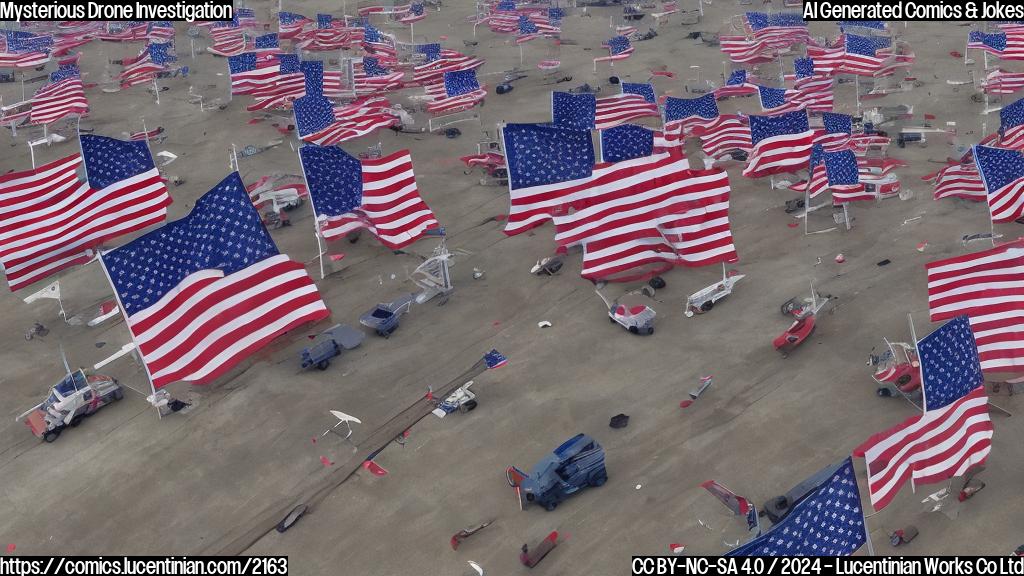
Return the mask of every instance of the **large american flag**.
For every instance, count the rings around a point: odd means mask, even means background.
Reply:
[[[987,199],[987,194],[980,174],[975,164],[954,164],[946,167],[932,174],[922,177],[933,184],[933,198],[937,200],[944,198],[955,197],[975,201],[982,201]]]
[[[364,41],[364,29],[357,27],[349,27],[344,19],[336,21],[328,14],[317,14],[317,27],[310,29],[306,29],[292,39],[297,47],[309,51],[327,51],[343,49],[358,45]]]
[[[437,52],[427,53],[427,62],[413,67],[413,81],[423,84],[427,84],[443,82],[444,73],[454,71],[476,69],[484,64],[484,60],[474,56],[468,56],[453,50],[444,49]]]
[[[795,506],[783,520],[766,533],[728,552],[725,556],[847,556],[858,550],[867,540],[867,533],[855,471],[851,459],[847,458],[836,470]]]
[[[876,200],[877,196],[874,192],[868,192],[860,179],[857,158],[852,150],[840,150],[823,153],[823,162],[826,171],[829,187],[832,193],[833,204],[838,205],[856,201]]]
[[[732,62],[747,64],[757,64],[771,61],[775,58],[773,50],[762,40],[753,40],[741,35],[721,35],[719,39],[720,48],[723,53],[727,54]]]
[[[913,54],[897,53],[891,38],[882,36],[863,36],[851,34],[845,34],[845,54],[836,67],[836,72],[867,76],[885,76],[893,74],[897,68],[910,66],[914,60]]]
[[[1024,149],[1024,99],[1020,99],[1012,103],[1003,107],[1000,111],[1000,124],[998,145],[1005,148],[1009,148]]]
[[[800,13],[790,12],[780,12],[768,14],[757,12],[746,12],[745,18],[754,39],[765,43],[766,47],[774,49],[783,48],[800,43],[806,43],[809,39],[808,28]]]
[[[82,142],[89,178],[87,182],[80,181],[76,173],[83,161],[82,155],[72,155],[28,171],[10,173],[0,177],[0,258],[11,290],[17,290],[66,268],[89,260],[95,247],[105,241],[162,222],[171,199],[155,168],[145,142],[126,142],[98,136],[82,135]]]
[[[434,99],[426,104],[426,111],[433,114],[444,114],[457,112],[471,108],[483,102],[487,93],[485,87],[478,82],[475,69],[444,72],[442,84],[426,86],[426,94]]]
[[[1014,72],[1010,72],[1000,69],[996,69],[987,75],[980,85],[983,91],[988,94],[1011,94],[1019,90],[1024,87],[1024,73]]]
[[[180,380],[199,384],[213,381],[277,337],[305,323],[324,319],[330,314],[305,267],[280,253],[263,225],[237,173],[233,173],[198,200],[189,215],[104,254],[102,260],[120,302],[127,323],[156,389]]]
[[[1017,150],[977,145],[973,147],[974,160],[986,189],[992,221],[1002,223],[1014,221],[1024,216],[1024,154]]]
[[[621,94],[596,99],[595,116],[594,123],[596,129],[604,129],[637,119],[647,117],[660,118],[661,114],[656,101],[654,90],[652,84],[621,83]]]
[[[969,317],[977,346],[982,370],[989,372],[1018,372],[1024,369],[1024,240],[1019,239],[984,251],[927,263],[929,309],[933,323],[965,314]]]
[[[163,43],[157,43],[149,42],[136,58],[124,61],[125,67],[117,77],[122,89],[151,82],[155,79],[158,73],[170,69],[170,64],[177,59],[174,50],[174,46],[171,42]]]
[[[940,409],[958,400],[982,384],[984,380],[980,363],[977,346],[971,328],[969,319],[965,314],[954,318],[918,342],[918,351],[924,377],[923,381],[924,409],[929,411]]]
[[[82,117],[88,115],[89,105],[77,65],[67,65],[50,74],[48,83],[36,92],[31,101],[31,111],[29,121],[34,124],[48,124],[72,116]]]
[[[280,61],[276,57],[269,55],[263,58],[255,52],[249,52],[228,58],[229,74],[231,81],[231,93],[235,95],[248,94],[256,89],[274,84],[280,74]]]
[[[604,44],[609,50],[609,56],[595,58],[594,63],[608,61],[612,62],[629,58],[634,51],[634,47],[632,47],[627,37],[619,35],[609,40]]]
[[[700,140],[703,152],[710,158],[719,158],[726,154],[736,150],[750,152],[752,148],[750,125],[747,117],[734,114],[720,115],[716,124],[708,128],[696,127],[693,132]]]
[[[44,64],[49,61],[53,40],[52,36],[41,36],[29,32],[4,30],[0,38],[0,68],[21,68],[36,67]]]
[[[573,213],[555,213],[556,242],[563,247],[582,245],[584,254],[581,275],[591,280],[626,281],[662,272],[674,266],[701,266],[737,260],[729,224],[728,213],[730,189],[725,170],[689,170],[686,158],[677,152],[669,152],[608,164],[602,163],[595,166],[586,186],[572,191],[562,199],[573,206]]]
[[[300,138],[305,142],[322,146],[328,146],[354,139],[397,124],[400,119],[391,112],[389,101],[384,98],[361,99],[345,105],[336,106],[326,97],[315,95],[308,95],[294,101],[294,110]]]
[[[274,57],[275,65],[270,68],[275,69],[275,73],[268,83],[254,88],[248,93],[254,98],[255,102],[247,106],[247,111],[255,111],[267,109],[286,109],[291,108],[293,102],[306,95],[306,78],[301,69],[301,65],[298,56],[294,54],[280,54]]]
[[[972,467],[983,463],[990,452],[993,428],[988,411],[988,400],[983,386],[979,386],[965,396],[946,406],[913,417],[890,429],[873,436],[853,451],[855,456],[864,457],[868,472],[869,493],[874,509],[880,511],[893,500],[904,483],[909,479],[913,486],[942,482],[954,477],[963,475]]]
[[[326,147],[307,145],[298,150],[320,234],[327,240],[340,238],[355,230],[368,229],[387,247],[397,251],[422,237],[425,231],[438,227],[438,221],[421,197],[417,188],[410,152],[402,151],[377,159],[358,160],[337,146]]]
[[[731,72],[728,78],[723,86],[716,89],[714,92],[716,99],[721,99],[734,96],[747,96],[758,92],[758,86],[751,82],[746,70],[742,69],[738,69]]]
[[[796,171],[806,166],[809,159],[814,134],[809,128],[806,110],[775,116],[763,116],[753,115],[749,116],[752,146],[747,165],[742,172],[744,176],[755,178],[776,174]]]
[[[794,62],[795,71],[794,84],[795,95],[793,99],[806,106],[808,110],[826,112],[834,109],[834,86],[835,82],[833,78],[822,74],[815,73],[814,62],[812,58],[796,58]]]
[[[1005,60],[1024,60],[1024,32],[1018,31],[991,33],[991,34],[978,31],[971,31],[968,38],[967,49],[977,49],[987,52]]]

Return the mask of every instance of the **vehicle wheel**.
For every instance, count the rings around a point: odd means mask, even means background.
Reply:
[[[544,508],[548,511],[553,511],[557,507],[557,503],[553,501],[550,501],[545,504],[544,503]]]
[[[464,409],[465,407],[465,412],[468,412],[473,410],[478,406],[478,402],[475,400],[470,400],[463,404]]]
[[[60,429],[57,429],[46,432],[43,437],[45,442],[50,443],[54,442],[58,438],[60,434]]]
[[[615,323],[616,323],[615,319],[609,316],[609,321],[614,324]]]
[[[123,399],[124,397],[124,391],[119,388],[113,392],[113,397],[115,401],[119,401]]]
[[[893,392],[887,388],[883,387],[879,387],[876,391],[876,395],[883,398],[891,397]]]
[[[896,380],[896,385],[901,387],[905,385],[910,382],[911,378],[910,374],[905,374],[901,376]]]
[[[654,327],[650,327],[647,331],[647,335],[653,335],[654,331]]]
[[[70,427],[76,427],[80,424],[83,419],[83,415],[79,414],[79,415],[74,416],[70,423],[67,425]]]
[[[329,365],[329,360],[324,360],[319,362],[316,366],[319,370],[323,371],[327,369]]]
[[[606,482],[607,478],[606,471],[602,470],[592,474],[588,481],[588,484],[593,487],[597,487],[601,486]]]
[[[629,332],[634,334],[638,334],[639,331],[637,327],[635,326],[630,326],[628,329]]]
[[[709,301],[704,302],[700,307],[701,311],[703,312],[707,312],[711,310],[714,306],[714,302],[713,302],[709,300]]]

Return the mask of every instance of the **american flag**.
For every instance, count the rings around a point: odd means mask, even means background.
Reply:
[[[825,480],[803,499],[799,501],[782,521],[766,533],[728,552],[726,556],[738,557],[757,556],[847,556],[858,550],[867,540],[867,534],[857,481],[852,461],[848,457]]]
[[[132,132],[129,136],[129,140],[134,141],[147,141],[153,139],[165,131],[161,126],[147,131]]]
[[[747,12],[745,18],[755,40],[764,42],[766,47],[774,49],[783,48],[800,43],[805,43],[810,39],[806,23],[803,19],[801,14],[792,12],[783,12],[767,14],[756,12]]]
[[[968,315],[977,345],[982,370],[994,372],[1020,372],[1024,366],[1024,303],[1024,240],[1018,239],[984,251],[933,262],[927,264],[929,308],[932,322],[945,320],[964,314]]]
[[[590,182],[595,159],[592,139],[589,131],[572,130],[535,124],[508,124],[502,128],[503,145],[509,170],[509,178],[511,207],[505,229],[505,234],[514,235],[540,225],[565,209],[573,194],[585,191]]]
[[[714,94],[709,93],[697,98],[684,99],[671,97],[666,98],[664,105],[664,128],[666,132],[678,132],[685,136],[691,133],[698,128],[705,129],[713,131],[722,120]]]
[[[102,186],[107,180],[93,180],[94,186],[79,180],[76,171],[82,163],[82,156],[75,154],[28,171],[12,172],[0,177],[0,257],[11,291],[18,290],[68,267],[89,261],[96,246],[107,240],[161,222],[166,216],[166,207],[171,201],[166,189],[152,170],[152,174],[130,179],[123,185]],[[144,144],[132,153],[118,154],[106,162],[116,171],[123,161],[130,166],[149,156]],[[93,171],[100,171],[94,163]]]
[[[834,78],[815,73],[814,62],[812,58],[796,58],[794,62],[795,71],[794,86],[795,94],[794,99],[803,104],[811,111],[825,112],[834,109]]]
[[[727,173],[721,169],[690,171],[684,155],[670,152],[609,164],[596,164],[586,187],[562,198],[574,207],[573,213],[555,214],[556,242],[563,247],[582,245],[584,253],[581,275],[590,280],[627,281],[665,271],[673,266],[700,266],[732,261],[737,258],[728,220],[730,190]]]
[[[303,31],[299,36],[294,38],[295,46],[303,50],[312,51],[327,51],[345,49],[363,42],[365,34],[363,28],[353,27],[348,27],[345,20],[334,20],[330,14],[317,14],[317,27]]]
[[[497,33],[510,33],[517,29],[520,12],[517,9],[515,0],[502,0],[492,4],[489,14],[485,20],[491,30]]]
[[[788,89],[758,86],[760,101],[764,114],[770,116],[779,115],[801,110],[805,108],[804,104],[796,99],[797,91]]]
[[[661,114],[657,104],[654,90],[652,84],[620,83],[622,94],[596,99],[595,126],[598,130],[608,128],[633,120],[646,117],[660,118]]]
[[[828,178],[824,163],[825,150],[820,144],[813,144],[808,167],[808,179],[789,186],[788,189],[798,192],[806,193],[809,198],[814,198],[828,190]]]
[[[363,30],[363,38],[362,43],[364,48],[368,53],[380,57],[397,59],[397,50],[394,38],[382,32],[371,25],[367,24]]]
[[[867,76],[885,76],[893,74],[896,69],[909,66],[914,60],[913,54],[898,53],[892,43],[891,38],[878,36],[863,36],[851,34],[845,34],[845,55],[836,68],[836,72]]]
[[[508,359],[502,354],[495,349],[493,349],[484,355],[483,359],[487,368],[490,369],[496,369],[507,365]]]
[[[731,114],[733,115],[721,115],[718,120],[710,129],[696,128],[693,133],[700,139],[703,152],[710,158],[719,158],[735,150],[750,152],[752,148],[750,127],[748,119],[744,116]]]
[[[107,23],[106,30],[96,36],[103,41],[109,41],[126,42],[146,40],[149,32],[148,23],[144,21],[138,21],[116,22],[112,21]]]
[[[647,156],[673,148],[682,148],[682,138],[675,138],[659,130],[653,130],[642,126],[630,124],[624,124],[600,131],[600,149],[602,162],[617,162]]]
[[[747,70],[739,69],[731,72],[728,78],[723,86],[716,89],[714,92],[716,99],[721,99],[736,96],[747,96],[758,92],[758,86],[749,81]]]
[[[986,189],[992,221],[1000,223],[1012,222],[1024,216],[1024,155],[1017,150],[977,145],[973,147],[974,159]]]
[[[426,87],[426,94],[435,98],[428,102],[426,108],[430,114],[444,114],[456,112],[471,108],[484,101],[486,89],[477,82],[476,69],[471,70],[462,70],[444,73],[443,84]]]
[[[595,128],[596,98],[593,94],[575,94],[564,92],[553,91],[551,97],[552,119],[554,125],[558,127],[575,130],[590,130]]]
[[[755,178],[798,170],[807,165],[813,140],[813,133],[809,128],[806,110],[775,116],[766,116],[750,115],[750,124],[752,148],[747,165],[742,172],[744,176]]]
[[[259,58],[268,59],[283,53],[280,47],[278,33],[269,33],[258,36],[254,39],[253,51]]]
[[[172,43],[154,43],[150,42],[140,53],[136,58],[124,62],[126,66],[116,79],[120,81],[121,89],[151,82],[155,79],[158,73],[170,69],[170,64],[177,60]]]
[[[543,35],[540,31],[537,25],[532,22],[526,15],[520,15],[518,21],[518,30],[516,38],[516,44],[521,44],[533,40],[542,36]]]
[[[249,94],[254,97],[255,102],[247,107],[247,111],[255,111],[267,109],[286,109],[291,108],[293,102],[306,95],[306,79],[300,67],[299,57],[294,54],[280,54],[275,57],[277,64],[271,68],[276,68],[275,74],[269,83],[255,88]]]
[[[233,19],[239,26],[246,27],[259,27],[259,22],[255,15],[254,9],[244,7],[240,7],[235,10],[235,13]]]
[[[231,93],[235,95],[248,94],[257,89],[274,84],[280,74],[280,61],[274,57],[260,57],[256,52],[249,52],[228,58],[229,75],[231,80]]]
[[[353,64],[353,78],[355,85],[355,92],[359,95],[364,95],[400,89],[403,85],[403,80],[404,73],[400,71],[394,71],[382,65],[377,58],[366,56],[361,61]]]
[[[764,41],[751,39],[742,35],[721,35],[719,39],[719,45],[722,52],[729,56],[731,62],[747,64],[756,64],[768,62],[775,59],[774,51]]]
[[[409,9],[404,15],[400,16],[399,20],[401,23],[410,24],[423,20],[426,16],[423,4],[418,2],[409,5]]]
[[[89,32],[78,34],[60,34],[55,37],[53,46],[52,55],[58,57],[66,55],[73,49],[90,43],[95,37],[94,33]],[[75,58],[81,57],[80,51]]]
[[[1020,99],[1002,108],[1000,112],[999,146],[1007,148],[1021,149],[1024,148],[1024,99]]]
[[[33,124],[48,124],[72,116],[87,116],[89,111],[89,104],[84,91],[79,69],[77,65],[68,65],[50,74],[49,82],[38,90],[32,98],[31,111],[29,121]]]
[[[303,141],[323,146],[329,146],[370,134],[378,130],[398,124],[399,120],[391,111],[389,102],[383,98],[372,98],[368,100],[359,100],[343,106],[334,106],[329,99],[318,95],[308,95],[294,101],[294,109],[300,137]]]
[[[1011,94],[1019,90],[1024,87],[1024,73],[1020,73],[1008,72],[1001,69],[996,69],[987,75],[981,83],[981,87],[984,93],[991,94]]]
[[[290,39],[295,38],[301,34],[305,26],[314,21],[300,14],[283,11],[279,13],[279,37],[282,39]]]
[[[854,456],[864,457],[868,472],[869,493],[874,509],[880,511],[892,501],[904,483],[909,479],[913,486],[942,482],[954,477],[963,475],[972,467],[983,463],[990,452],[993,427],[989,416],[984,385],[978,387],[952,404],[914,416],[893,428],[875,435],[854,450]]]
[[[147,37],[150,40],[165,41],[173,41],[175,37],[175,29],[172,21],[153,21],[148,24]]]
[[[873,30],[886,30],[887,26],[886,22],[881,20],[844,20],[839,22],[840,29],[851,28],[867,28]]]
[[[1002,32],[989,34],[977,31],[971,31],[968,38],[967,49],[978,49],[996,56],[1005,60],[1024,60],[1024,32],[1020,31]]]
[[[358,160],[337,146],[326,147],[307,145],[298,150],[320,234],[327,240],[341,238],[350,232],[365,228],[374,234],[384,245],[393,250],[401,249],[423,237],[425,231],[438,227],[438,221],[421,197],[417,188],[410,152],[402,151],[377,159]]]
[[[987,199],[987,194],[980,174],[975,164],[954,164],[946,167],[941,170],[923,178],[932,182],[934,199],[938,200],[943,198],[954,197],[975,201],[983,201]]]
[[[954,318],[918,342],[918,350],[924,378],[923,383],[924,409],[928,411],[941,409],[965,396],[983,383],[984,379],[982,372],[976,343],[971,328],[969,319],[965,314]]]
[[[877,198],[876,193],[866,191],[864,184],[860,180],[857,160],[852,150],[841,150],[832,152],[824,152],[823,160],[828,180],[828,185],[832,192],[833,204],[838,205],[856,201],[873,200]]]
[[[211,382],[281,335],[301,325],[328,317],[329,312],[305,267],[280,253],[263,225],[237,173],[233,173],[199,199],[189,214],[104,255],[102,260],[122,307],[127,323],[156,389],[180,380],[198,384]]]
[[[832,47],[809,44],[806,47],[807,57],[810,57],[814,62],[814,70],[816,74],[830,77],[836,74],[839,67],[845,57],[845,35],[840,35]]]
[[[27,32],[5,30],[0,38],[0,68],[18,68],[37,67],[49,61],[53,40],[51,36],[41,36]]]
[[[247,51],[249,47],[245,36],[244,29],[231,22],[215,24],[209,31],[214,44],[206,49],[214,55],[226,57],[231,56],[235,56]]]
[[[413,81],[422,84],[426,84],[442,82],[445,72],[476,69],[484,64],[485,60],[472,56],[468,56],[453,50],[444,49],[437,52],[436,58],[428,54],[426,63],[413,67]]]
[[[612,62],[629,58],[634,51],[634,47],[632,47],[627,37],[619,35],[609,40],[604,44],[609,50],[609,56],[605,57],[599,57],[594,59],[594,63],[608,61]]]

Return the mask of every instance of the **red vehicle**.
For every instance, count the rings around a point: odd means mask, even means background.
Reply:
[[[872,376],[878,386],[877,395],[881,397],[889,397],[897,393],[905,395],[914,394],[921,388],[921,371],[916,349],[908,343],[891,342],[885,340],[888,350],[880,356],[871,355],[868,363],[876,368]]]
[[[773,347],[785,357],[808,338],[814,331],[816,327],[816,315],[833,297],[827,294],[824,299],[819,298],[812,284],[811,289],[811,299],[791,299],[782,305],[781,310],[784,315],[795,317],[795,321],[781,334],[773,340]]]

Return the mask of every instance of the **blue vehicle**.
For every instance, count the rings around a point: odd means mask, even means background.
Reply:
[[[509,484],[517,490],[523,508],[531,503],[539,504],[549,511],[554,510],[559,503],[586,487],[603,485],[607,479],[604,450],[597,441],[585,434],[578,434],[561,445],[534,466],[528,475],[512,465],[505,471]]]

